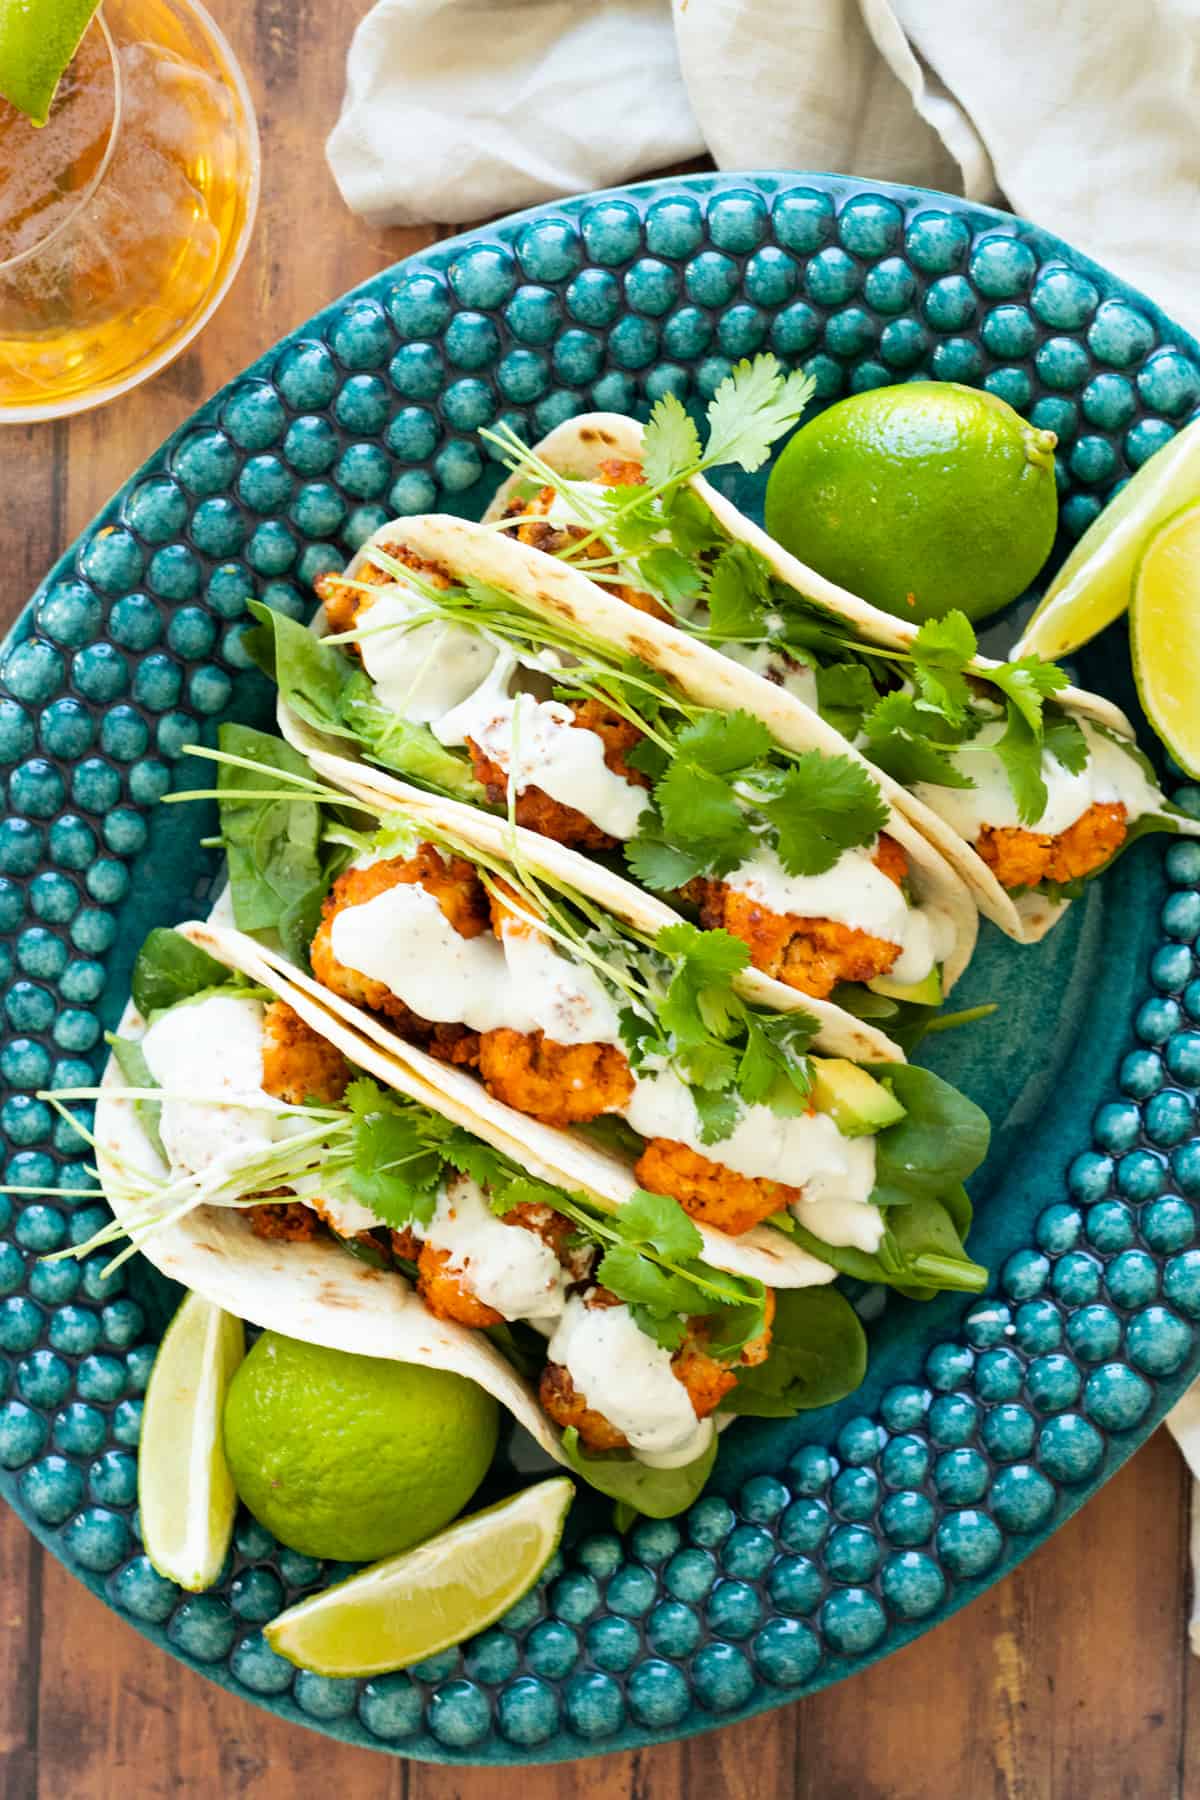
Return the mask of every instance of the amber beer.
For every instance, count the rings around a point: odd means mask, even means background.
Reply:
[[[258,146],[252,108],[233,55],[208,15],[190,0],[109,0],[90,26],[60,86],[46,126],[39,130],[0,98],[0,423],[54,417],[95,405],[144,379],[168,362],[200,328],[224,294],[241,260],[258,195]]]

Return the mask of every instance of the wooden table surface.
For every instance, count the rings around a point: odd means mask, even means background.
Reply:
[[[1200,1795],[1200,1669],[1186,1654],[1186,1485],[1175,1449],[1161,1431],[1081,1514],[1015,1573],[931,1635],[832,1691],[685,1744],[536,1771],[443,1770],[347,1747],[271,1717],[163,1656],[66,1574],[6,1509],[0,1509],[0,1800],[151,1800],[157,1796],[245,1797],[254,1800],[346,1794],[357,1800],[584,1800],[694,1800],[723,1794],[765,1800],[1027,1800]],[[449,230],[371,231],[343,206],[323,160],[323,139],[340,103],[344,50],[364,0],[208,0],[244,64],[258,109],[264,152],[263,202],[247,261],[223,306],[192,349],[154,381],[102,410],[63,424],[6,430],[0,442],[0,626],[7,626],[49,565],[149,452],[208,395],[277,338],[348,287]]]

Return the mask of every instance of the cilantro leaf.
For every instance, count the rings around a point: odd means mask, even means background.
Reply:
[[[1019,710],[1028,724],[1036,731],[1041,728],[1044,699],[1068,685],[1067,674],[1056,664],[1044,662],[1034,653],[1015,661],[1001,665],[989,672],[988,677]]]
[[[1017,804],[1019,818],[1025,826],[1035,825],[1045,811],[1048,800],[1047,786],[1042,774],[1042,745],[1038,731],[1022,708],[1016,702],[1009,702],[1006,731],[994,745],[995,753],[1004,767]]]
[[[643,434],[642,461],[647,482],[654,487],[665,486],[692,473],[701,464],[701,446],[697,427],[674,392],[666,392],[655,404]]]
[[[672,609],[686,612],[703,591],[704,579],[702,571],[695,563],[675,548],[659,545],[649,550],[638,559],[638,574],[650,587],[663,596]]]
[[[664,836],[670,841],[709,849],[704,861],[722,860],[726,869],[734,867],[748,852],[753,840],[740,803],[728,781],[683,757],[678,758],[652,790],[661,815]]]
[[[869,740],[871,760],[905,787],[923,781],[943,786],[965,788],[973,786],[974,780],[956,767],[943,745],[957,740],[957,733],[940,716],[921,707],[908,694],[897,692],[884,696],[864,719],[863,728]]]
[[[1043,740],[1046,749],[1072,774],[1082,773],[1089,759],[1089,751],[1086,737],[1078,722],[1065,714],[1054,712],[1044,719]]]
[[[816,673],[817,703],[820,714],[844,736],[853,740],[861,727],[863,717],[878,703],[879,695],[868,669],[860,663],[850,662],[818,666]]]
[[[648,1057],[665,1054],[666,1047],[659,1035],[655,1023],[631,1007],[624,1007],[619,1014],[619,1029],[621,1040],[628,1054],[631,1066],[635,1073],[643,1067]]]
[[[749,958],[748,945],[725,930],[703,930],[686,921],[681,920],[662,928],[655,939],[655,947],[667,957],[683,959],[692,976],[711,981],[723,981],[746,966]]]
[[[750,766],[771,752],[773,745],[769,730],[760,720],[741,710],[726,714],[710,710],[682,728],[676,736],[677,754],[707,771],[723,775],[734,773]]]
[[[792,1103],[792,1096],[804,1103],[810,1091],[812,1078],[806,1052],[820,1029],[818,1023],[809,1013],[801,1012],[764,1017],[749,1012],[747,1016],[747,1037],[738,1071],[738,1091],[749,1104],[767,1103],[775,1111],[785,1113],[803,1110]]]
[[[405,1114],[391,1110],[358,1113],[352,1135],[352,1159],[346,1171],[346,1182],[355,1199],[372,1211],[386,1225],[401,1228],[413,1222],[427,1225],[433,1216],[443,1166],[437,1143],[430,1143],[422,1121],[415,1113]]]
[[[770,572],[760,554],[747,544],[730,544],[718,557],[712,569],[707,596],[709,615],[708,635],[718,642],[749,638],[761,633],[764,614],[771,603]]]
[[[767,460],[772,444],[798,420],[815,391],[815,378],[796,370],[785,376],[775,356],[768,352],[738,363],[717,389],[707,411],[709,430],[702,466],[734,462],[747,472],[754,472]]]
[[[736,1096],[730,1092],[695,1087],[690,1090],[700,1126],[700,1141],[707,1146],[716,1143],[730,1135],[736,1125],[741,1112],[740,1104]]]
[[[871,842],[886,825],[889,813],[878,787],[868,771],[846,756],[827,756],[816,750],[801,753],[774,786],[774,795],[761,803],[761,810],[775,828],[778,854],[787,873],[794,875],[816,875],[832,867],[844,850]]]
[[[966,616],[959,611],[952,611],[941,618],[927,621],[921,626],[911,647],[913,674],[922,699],[926,705],[958,723],[966,721],[971,699],[971,690],[963,672],[977,652],[976,636]]]
[[[702,1235],[677,1201],[670,1197],[639,1188],[622,1207],[616,1219],[623,1236],[631,1242],[649,1243],[664,1256],[674,1261],[685,1261],[700,1254],[703,1244]]]
[[[634,1245],[618,1242],[607,1249],[596,1272],[596,1280],[624,1302],[653,1308],[657,1312],[692,1314],[697,1310],[698,1292],[684,1276],[672,1273],[640,1254]]]
[[[624,759],[628,766],[655,779],[659,778],[670,765],[670,757],[660,744],[648,737],[643,737],[626,751]],[[571,697],[569,689],[566,697]]]
[[[635,880],[653,892],[673,892],[683,887],[703,870],[705,857],[676,848],[644,830],[625,846],[626,863]]]
[[[494,1205],[502,1194],[505,1199],[504,1211],[518,1202],[507,1197],[513,1178],[512,1166],[507,1159],[491,1147],[461,1128],[454,1128],[446,1135],[441,1151],[444,1162],[461,1174],[468,1176],[488,1192],[491,1201]]]
[[[673,1352],[681,1348],[688,1332],[688,1321],[677,1313],[663,1313],[646,1306],[635,1303],[630,1306],[631,1315],[638,1328],[661,1348]]]
[[[687,486],[680,486],[660,497],[656,522],[658,530],[666,529],[675,548],[686,557],[695,558],[728,542],[713,514],[700,496]]]

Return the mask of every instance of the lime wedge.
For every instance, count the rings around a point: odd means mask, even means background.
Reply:
[[[243,1323],[192,1292],[185,1297],[162,1340],[146,1391],[140,1444],[138,1491],[144,1549],[156,1571],[190,1591],[201,1591],[215,1582],[229,1547],[237,1499],[225,1457],[222,1438],[222,1418],[228,1386],[245,1353]]]
[[[53,4],[0,4],[0,94],[37,126],[45,125],[61,77],[72,60],[98,5],[98,0],[53,0]]]
[[[1066,655],[1097,635],[1128,608],[1137,564],[1150,533],[1175,511],[1200,497],[1200,421],[1194,421],[1147,461],[1081,537],[1033,613],[1012,656],[1035,652],[1050,661]]]
[[[575,1491],[571,1480],[558,1476],[463,1519],[418,1547],[374,1564],[353,1577],[289,1609],[264,1628],[271,1648],[299,1666],[334,1677],[370,1676],[416,1663],[488,1627],[532,1587],[555,1551]]]
[[[1177,512],[1151,539],[1136,573],[1130,623],[1133,669],[1140,700],[1152,727],[1177,762],[1190,775],[1200,777],[1200,503]]]

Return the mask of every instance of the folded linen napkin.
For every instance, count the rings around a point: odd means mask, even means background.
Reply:
[[[709,150],[720,168],[834,169],[957,190],[974,199],[1006,201],[1141,286],[1182,322],[1200,330],[1193,247],[1200,238],[1200,0],[1148,0],[1117,7],[1109,0],[1014,0],[986,10],[948,0],[687,0],[485,0],[377,0],[351,41],[345,103],[326,150],[347,203],[377,224],[467,221],[631,178]]]

